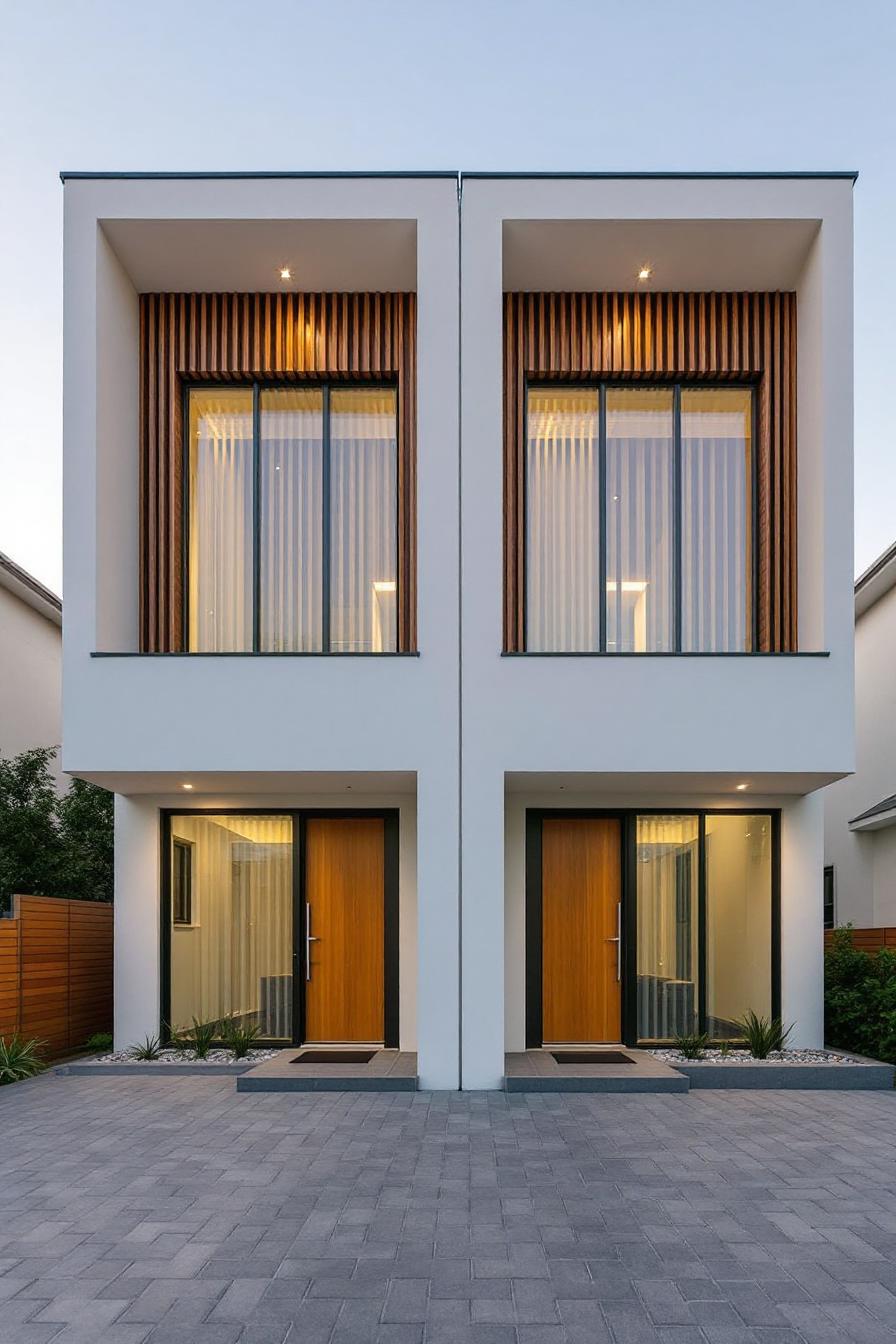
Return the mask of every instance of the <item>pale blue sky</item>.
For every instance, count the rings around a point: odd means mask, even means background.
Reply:
[[[741,0],[539,0],[71,0],[0,0],[0,368],[5,427],[0,443],[0,547],[51,587],[61,587],[61,170],[326,169],[755,170],[859,169],[856,206],[856,565],[861,570],[896,538],[896,436],[887,398],[894,381],[896,146],[896,7],[891,0]]]

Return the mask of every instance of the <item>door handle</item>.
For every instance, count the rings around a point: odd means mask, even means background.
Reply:
[[[318,937],[312,935],[311,930],[311,904],[306,902],[306,981],[311,981],[311,943],[319,941]]]
[[[617,932],[615,937],[610,937],[605,939],[606,942],[616,944],[617,975],[617,981],[621,981],[621,955],[622,933],[622,912],[621,901],[617,905]]]

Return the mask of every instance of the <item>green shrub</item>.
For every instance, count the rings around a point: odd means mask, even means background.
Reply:
[[[220,1034],[220,1025],[217,1021],[201,1022],[193,1016],[191,1029],[186,1035],[184,1039],[187,1048],[192,1050],[194,1057],[198,1060],[206,1059],[214,1041]]]
[[[92,1053],[107,1053],[111,1051],[113,1047],[113,1038],[112,1033],[102,1032],[91,1034],[85,1044],[85,1049]]]
[[[236,1019],[227,1018],[220,1025],[220,1035],[225,1046],[232,1051],[236,1059],[242,1059],[246,1057],[256,1041],[260,1031],[258,1026],[241,1025]]]
[[[706,1033],[700,1034],[682,1034],[674,1036],[674,1047],[688,1060],[699,1060],[707,1047],[708,1037]]]
[[[142,1041],[130,1047],[128,1054],[132,1059],[142,1061],[150,1061],[159,1059],[161,1049],[159,1037],[147,1035]]]
[[[36,1039],[24,1040],[17,1033],[8,1038],[0,1037],[0,1086],[29,1078],[42,1071],[44,1066],[40,1056],[44,1043]]]
[[[761,1016],[750,1010],[737,1024],[742,1030],[746,1045],[751,1055],[757,1059],[767,1059],[770,1053],[783,1050],[792,1029],[792,1025],[785,1029],[780,1018],[771,1019]]]
[[[854,947],[851,925],[834,931],[832,948],[825,955],[825,1039],[827,1044],[891,1063],[896,1063],[896,953],[884,947],[873,955]]]

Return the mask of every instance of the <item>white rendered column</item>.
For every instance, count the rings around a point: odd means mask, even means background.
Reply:
[[[455,1090],[459,1085],[459,1022],[458,979],[459,975],[458,822],[457,772],[455,763],[447,758],[443,768],[429,767],[417,773],[417,926],[418,930],[417,1043],[419,1086],[426,1090]]]
[[[462,1085],[465,1090],[498,1089],[504,1084],[504,773],[477,764],[471,754],[465,758],[462,832]]]
[[[782,1017],[785,1025],[794,1024],[788,1043],[795,1046],[817,1047],[823,1044],[823,939],[822,898],[824,851],[823,798],[820,791],[797,799],[783,807],[781,830],[781,947]]]
[[[157,806],[136,798],[116,794],[114,832],[114,1033],[116,1050],[126,1048],[147,1035],[158,1035],[160,1026],[160,914],[159,813]]]

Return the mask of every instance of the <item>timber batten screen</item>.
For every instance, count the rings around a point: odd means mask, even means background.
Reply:
[[[526,403],[529,384],[644,383],[748,383],[755,388],[756,414],[755,584],[757,652],[793,652],[797,647],[796,295],[777,292],[732,294],[678,293],[513,293],[504,295],[504,652],[526,651]]]
[[[416,295],[412,293],[145,294],[140,296],[140,652],[185,652],[185,389],[202,382],[234,386],[268,382],[371,384],[386,382],[396,385],[397,402],[397,650],[404,653],[416,652]]]

